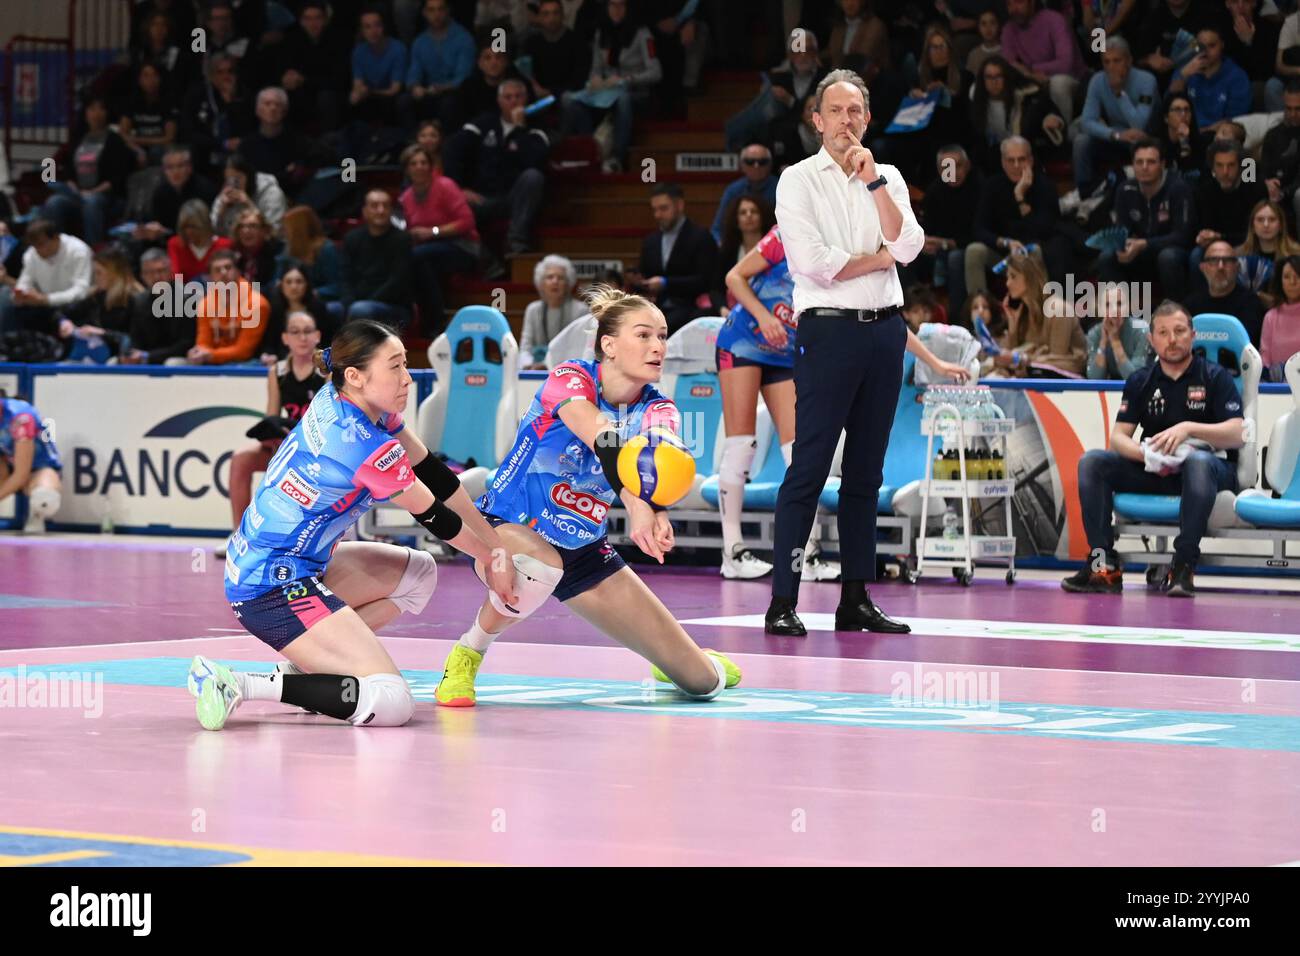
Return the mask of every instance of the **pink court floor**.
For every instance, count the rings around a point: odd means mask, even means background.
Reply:
[[[401,618],[382,634],[420,703],[404,729],[359,729],[273,704],[245,704],[220,734],[201,730],[183,681],[196,652],[250,669],[271,667],[276,655],[239,629],[222,595],[220,562],[181,541],[53,536],[0,538],[0,865],[519,864],[708,865],[1279,865],[1300,860],[1300,594],[1224,587],[1207,575],[1194,601],[1148,594],[1135,574],[1124,597],[1068,597],[1051,576],[1024,576],[1014,588],[991,576],[966,589],[936,575],[913,587],[882,582],[872,593],[888,611],[913,623],[910,637],[834,633],[830,626],[839,586],[805,583],[799,608],[812,632],[806,640],[768,638],[761,632],[768,582],[724,582],[707,570],[647,571],[646,580],[701,644],[729,653],[745,669],[743,685],[713,703],[694,703],[649,680],[647,665],[553,601],[492,648],[481,673],[479,707],[449,711],[431,703],[443,658],[481,600],[482,588],[464,563],[443,564],[438,593],[420,618]]]

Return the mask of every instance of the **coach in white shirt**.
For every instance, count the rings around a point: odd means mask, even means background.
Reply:
[[[795,366],[796,438],[776,507],[772,600],[765,621],[766,633],[802,637],[807,632],[796,613],[802,553],[842,430],[846,432],[838,515],[842,570],[842,594],[835,621],[836,629],[907,633],[910,627],[890,619],[872,602],[865,585],[875,579],[876,511],[885,453],[902,379],[903,353],[910,335],[901,311],[903,293],[894,262],[910,263],[921,251],[925,237],[910,206],[907,186],[895,166],[879,164],[860,142],[870,120],[868,91],[861,78],[850,70],[836,70],[819,83],[814,122],[823,139],[820,152],[786,169],[778,182],[776,215],[794,287],[793,305],[798,317]]]

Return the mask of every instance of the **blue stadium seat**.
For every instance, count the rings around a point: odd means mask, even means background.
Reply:
[[[1237,498],[1235,506],[1237,516],[1255,527],[1288,529],[1300,527],[1300,352],[1290,358],[1285,365],[1286,380],[1290,384],[1294,409],[1280,416],[1274,425],[1268,447],[1266,475],[1270,486],[1282,496],[1274,499],[1262,491],[1245,492]]]

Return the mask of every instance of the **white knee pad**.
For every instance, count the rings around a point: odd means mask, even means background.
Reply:
[[[553,592],[563,576],[563,570],[549,565],[527,554],[517,553],[512,556],[515,569],[515,586],[517,601],[514,607],[507,606],[494,591],[489,591],[489,599],[492,605],[499,613],[512,618],[523,619],[535,612]]]
[[[45,486],[34,488],[28,495],[29,516],[44,518],[54,514],[58,511],[61,504],[61,494],[58,490]]]
[[[349,720],[354,726],[385,727],[401,726],[408,722],[413,714],[414,702],[409,686],[402,676],[395,674],[377,674],[360,678],[360,692],[356,710]]]
[[[417,615],[425,608],[437,585],[438,577],[437,565],[432,555],[422,550],[408,549],[408,564],[397,586],[389,598],[401,611]]]
[[[752,435],[726,436],[719,466],[719,484],[742,485],[748,481],[751,469],[756,453],[756,437]]]
[[[706,655],[713,665],[718,676],[718,684],[710,691],[703,694],[695,694],[678,687],[685,695],[693,699],[702,700],[711,700],[715,698],[726,688],[727,674],[724,664],[713,655]]]

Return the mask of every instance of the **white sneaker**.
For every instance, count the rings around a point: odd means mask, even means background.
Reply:
[[[773,565],[758,558],[748,549],[742,548],[731,555],[724,553],[721,568],[721,574],[724,578],[745,580],[761,578],[771,573],[773,569]]]
[[[823,582],[828,581],[837,581],[841,579],[841,566],[839,562],[822,559],[818,553],[807,557],[804,562],[801,577],[806,580]]]
[[[622,172],[623,168],[621,162],[615,158],[608,158],[603,161],[602,166],[602,172],[609,174],[617,174]]]

